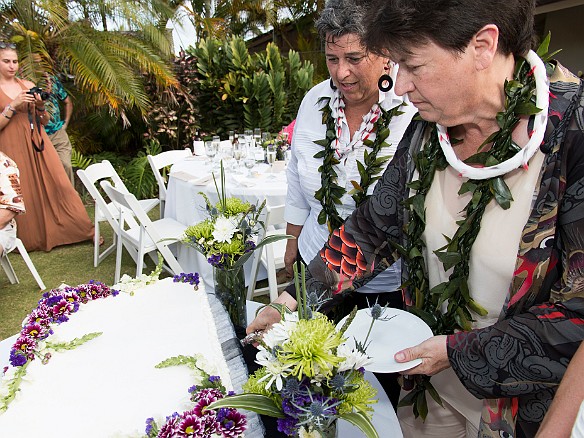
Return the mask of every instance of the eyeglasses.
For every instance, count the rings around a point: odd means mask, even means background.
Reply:
[[[10,49],[15,50],[16,48],[16,44],[12,43],[0,42],[0,49]]]

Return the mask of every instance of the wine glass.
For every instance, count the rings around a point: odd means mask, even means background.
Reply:
[[[259,128],[255,128],[253,132],[253,136],[255,144],[256,147],[261,146],[262,146],[261,139],[261,129]]]
[[[220,137],[218,136],[213,136],[212,140],[212,144],[215,152],[215,156],[219,151],[220,153]]]
[[[249,129],[245,129],[247,130],[244,130],[244,139],[248,146],[253,146],[252,143],[253,135],[253,131]]]
[[[276,156],[277,152],[275,144],[268,144],[266,150],[266,155],[267,161],[270,167],[270,173],[274,172],[273,171],[273,164],[276,160]]]
[[[237,167],[236,168],[237,173],[241,173],[240,170],[240,161],[243,157],[245,152],[244,149],[241,144],[237,143],[233,143],[233,158],[235,159]]]
[[[213,162],[213,158],[214,158],[217,152],[216,144],[212,141],[206,141],[205,144],[205,153],[211,163]]]

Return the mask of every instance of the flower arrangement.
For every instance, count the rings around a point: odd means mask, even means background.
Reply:
[[[206,195],[201,192],[206,204],[206,211],[210,214],[208,218],[192,226],[187,227],[182,242],[204,254],[209,264],[220,269],[231,269],[243,265],[257,247],[254,238],[261,223],[259,219],[266,202],[259,207],[234,197],[226,197],[224,189],[225,185],[225,178],[223,166],[221,162],[221,190],[216,186],[218,181],[214,180],[219,200],[216,204],[212,204]]]
[[[213,205],[205,194],[201,193],[206,203],[206,207],[209,217],[195,225],[188,227],[181,241],[185,244],[194,248],[203,254],[214,268],[215,294],[225,307],[234,326],[242,328],[246,326],[245,298],[246,294],[245,279],[242,267],[255,250],[267,244],[290,236],[274,235],[266,237],[256,244],[255,239],[259,231],[259,227],[264,225],[260,218],[262,212],[265,206],[265,200],[259,207],[234,197],[227,197],[225,193],[225,175],[222,161],[220,171],[221,186],[220,190],[214,176],[215,185],[219,201]]]
[[[147,419],[145,433],[148,438],[161,438],[184,437],[200,438],[215,437],[233,438],[240,437],[246,429],[247,425],[246,417],[233,408],[220,408],[215,411],[206,408],[212,403],[223,398],[227,391],[223,385],[219,376],[207,374],[204,358],[200,355],[194,356],[179,356],[168,359],[158,364],[155,368],[162,368],[179,365],[187,365],[196,372],[196,384],[187,390],[191,395],[190,400],[195,404],[192,408],[180,414],[176,412],[166,418],[165,422],[159,427],[153,417]]]
[[[12,367],[5,367],[3,377],[0,383],[0,413],[6,411],[19,390],[20,384],[26,373],[26,369],[29,363],[37,358],[41,360],[43,364],[47,364],[55,351],[71,350],[101,335],[99,332],[87,334],[68,342],[51,342],[46,339],[53,333],[52,324],[61,324],[68,321],[70,315],[78,311],[81,305],[95,300],[118,295],[118,291],[110,288],[103,283],[92,280],[88,283],[73,287],[68,286],[46,292],[42,296],[37,306],[24,320],[20,334],[10,352],[10,357],[9,361]]]
[[[300,281],[296,271],[295,280],[297,293],[298,309],[295,313],[277,305],[283,318],[260,338],[256,362],[263,366],[251,376],[244,386],[244,394],[227,397],[210,405],[212,409],[227,406],[246,409],[277,418],[278,430],[289,436],[325,437],[333,434],[338,419],[344,419],[360,428],[368,438],[379,437],[371,422],[372,404],[376,403],[376,390],[364,379],[364,367],[370,360],[366,353],[367,339],[352,349],[345,345],[344,333],[356,314],[356,308],[339,331],[325,315],[317,312],[322,302],[315,292],[307,295],[304,280],[304,265]],[[378,319],[383,312],[377,312]],[[373,316],[371,324],[376,320]]]

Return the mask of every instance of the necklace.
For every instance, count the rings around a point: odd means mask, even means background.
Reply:
[[[322,164],[318,169],[321,175],[321,186],[315,193],[315,198],[323,205],[318,217],[319,224],[327,224],[329,231],[339,228],[344,221],[338,212],[337,205],[341,203],[342,196],[346,193],[346,189],[337,184],[338,175],[333,167],[339,164],[344,152],[339,150],[338,141],[341,131],[341,121],[344,109],[342,100],[337,95],[330,106],[331,97],[323,97],[317,102],[323,105],[321,109],[323,122],[326,127],[326,138],[313,142],[324,148],[315,154],[313,158],[322,159]],[[362,131],[360,138],[364,146],[369,147],[371,151],[365,150],[363,162],[357,161],[357,166],[360,176],[360,182],[351,181],[353,188],[350,193],[357,207],[366,200],[368,188],[379,179],[385,163],[392,157],[390,156],[377,157],[382,149],[390,146],[386,141],[390,132],[388,127],[393,116],[403,114],[399,109],[401,105],[389,110],[384,109],[377,103],[364,119],[365,127]],[[368,138],[372,132],[376,132],[376,138],[372,141]],[[337,111],[333,115],[333,109]]]
[[[549,90],[544,62],[532,51],[525,59],[517,58],[513,81],[504,81],[505,109],[496,115],[500,130],[488,137],[479,149],[478,153],[467,160],[483,166],[479,169],[468,166],[455,156],[445,128],[431,125],[430,137],[422,149],[414,158],[420,179],[407,184],[416,193],[404,202],[410,213],[410,219],[406,230],[408,241],[404,250],[408,257],[408,286],[412,293],[413,301],[408,310],[422,318],[432,329],[435,334],[451,334],[458,330],[472,330],[473,313],[484,316],[488,312],[470,297],[468,284],[470,251],[478,234],[482,217],[487,206],[494,199],[504,209],[508,209],[512,200],[510,191],[503,178],[504,174],[522,165],[526,167],[528,161],[541,145],[547,120],[548,96]],[[425,244],[422,238],[425,228],[425,198],[431,186],[436,170],[444,170],[449,164],[464,176],[471,178],[461,186],[459,194],[471,192],[472,198],[465,208],[464,219],[458,222],[459,228],[446,245],[434,252],[446,271],[453,269],[448,281],[439,284],[430,289],[427,271],[423,256]],[[431,384],[428,376],[419,375],[414,377],[415,388],[399,404],[403,406],[412,404],[415,416],[421,415],[424,419],[427,410],[425,390],[438,402],[440,397]],[[520,119],[525,116],[535,116],[535,128],[526,148],[520,149],[512,140],[512,133]],[[493,147],[487,152],[481,152],[482,147],[490,143]],[[541,56],[546,60],[547,48],[544,42]],[[446,302],[446,311],[441,311]]]

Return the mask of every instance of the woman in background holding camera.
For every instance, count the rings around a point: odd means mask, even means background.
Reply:
[[[23,242],[28,251],[39,250],[49,251],[57,246],[89,240],[93,239],[93,227],[79,196],[73,187],[62,166],[59,158],[43,127],[49,120],[49,116],[45,109],[42,91],[31,82],[16,77],[19,67],[16,46],[10,43],[0,42],[0,150],[16,162],[20,170],[22,194],[27,206],[27,213],[17,218],[18,236]]]

